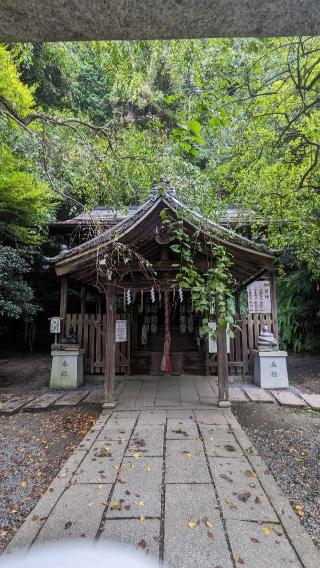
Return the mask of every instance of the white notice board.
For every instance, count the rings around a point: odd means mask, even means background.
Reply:
[[[48,319],[50,319],[50,333],[57,333],[57,334],[61,332],[61,318],[59,317],[53,317]]]
[[[126,342],[127,340],[127,320],[116,320],[115,335],[115,342]]]
[[[249,313],[271,313],[272,309],[271,308],[270,280],[259,280],[261,281],[256,281],[247,287],[248,299],[248,309]]]

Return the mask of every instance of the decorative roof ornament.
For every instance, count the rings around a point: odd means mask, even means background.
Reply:
[[[175,197],[176,196],[176,192],[175,188],[172,187],[169,179],[163,176],[160,177],[160,182],[153,186],[150,192],[149,197],[150,198],[155,196],[160,197],[165,197],[166,192]]]
[[[258,338],[258,350],[261,351],[273,351],[278,349],[278,342],[275,338],[273,334],[268,330],[268,326],[264,325]]]

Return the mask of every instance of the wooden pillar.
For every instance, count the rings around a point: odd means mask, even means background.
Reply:
[[[81,296],[80,294],[81,305],[80,312],[82,315],[85,314],[86,306],[86,290],[85,286],[81,286]]]
[[[101,314],[101,295],[99,294],[96,299],[96,315]]]
[[[65,327],[66,321],[67,306],[68,288],[68,277],[66,276],[62,276],[61,279],[61,284],[60,305],[60,318],[63,318],[61,324],[60,342],[65,335],[66,331],[66,325]]]
[[[229,397],[228,370],[228,358],[227,349],[226,330],[218,326],[219,312],[218,305],[217,307],[216,313],[217,315],[217,353],[218,375],[218,386],[219,406],[230,406]]]
[[[106,324],[105,347],[105,351],[106,355],[105,360],[105,382],[104,386],[105,390],[105,402],[104,407],[115,407],[114,392],[115,370],[115,332],[116,310],[116,298],[114,285],[108,283],[106,294]]]
[[[270,284],[271,306],[272,313],[273,327],[273,333],[276,339],[279,340],[278,320],[277,313],[277,309],[276,288],[276,283],[275,274],[273,271],[270,276]]]
[[[236,290],[235,299],[235,310],[237,315],[240,315],[240,296],[241,292],[237,291]]]

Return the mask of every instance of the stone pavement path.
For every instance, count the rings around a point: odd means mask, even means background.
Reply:
[[[126,377],[120,381],[118,388],[119,409],[138,409],[154,407],[209,408],[217,404],[218,394],[217,380],[211,377],[197,376],[165,376],[152,378],[147,376]],[[9,415],[22,410],[32,412],[41,411],[62,406],[75,406],[79,404],[96,404],[101,405],[104,401],[104,389],[99,387],[89,389],[81,389],[65,393],[61,391],[48,392],[40,396],[36,393],[25,396],[14,396],[0,392],[0,414]],[[320,410],[320,395],[296,394],[289,390],[264,390],[249,384],[240,387],[230,385],[230,402],[247,402],[270,403],[296,407],[309,408]]]
[[[101,416],[74,452],[6,549],[7,554],[19,547],[24,549],[51,541],[71,538],[104,539],[126,542],[158,558],[171,568],[311,568],[319,568],[319,556],[311,540],[237,421],[229,409],[177,408],[166,407],[147,409],[142,405],[140,409],[118,409]]]

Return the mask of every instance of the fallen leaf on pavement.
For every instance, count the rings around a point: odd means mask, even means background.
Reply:
[[[72,526],[72,522],[70,521],[69,521],[65,523],[65,530],[67,530]]]
[[[267,536],[270,536],[271,534],[271,530],[267,527],[262,527],[262,529],[263,533]]]

